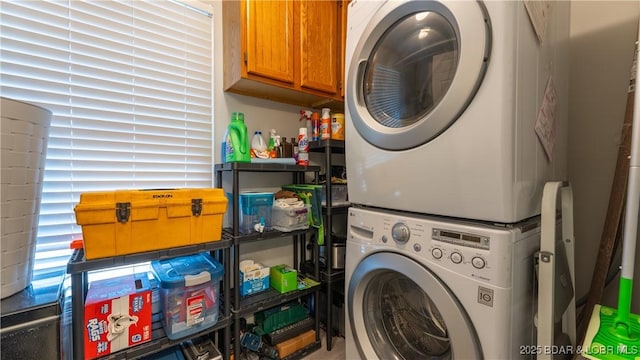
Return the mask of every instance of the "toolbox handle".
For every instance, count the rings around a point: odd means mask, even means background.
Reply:
[[[184,276],[185,282],[185,286],[192,286],[201,284],[207,282],[211,281],[211,274],[207,271],[202,271],[201,273],[194,275],[186,275]]]

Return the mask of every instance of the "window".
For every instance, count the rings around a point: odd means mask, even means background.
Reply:
[[[212,20],[209,7],[199,2],[156,1],[1,1],[1,42],[1,96],[32,103],[49,109],[53,113],[47,150],[33,282],[64,272],[70,253],[69,242],[81,237],[81,229],[76,224],[73,210],[83,192],[122,189],[212,187]]]

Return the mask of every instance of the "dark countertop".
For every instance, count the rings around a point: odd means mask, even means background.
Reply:
[[[63,276],[60,276],[60,281],[57,281],[58,285],[54,285],[46,287],[35,288],[31,285],[20,292],[1,300],[0,305],[1,317],[0,326],[4,329],[9,327],[52,316],[57,316],[61,314],[60,297],[60,290],[62,286]]]

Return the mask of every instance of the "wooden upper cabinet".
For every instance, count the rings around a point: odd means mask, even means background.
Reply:
[[[338,81],[340,65],[340,47],[341,43],[338,20],[340,19],[338,1],[319,1],[299,0],[300,46],[300,86],[333,94],[338,93]]]
[[[294,0],[260,1],[248,1],[246,8],[246,36],[247,46],[245,58],[248,73],[258,75],[292,84],[294,80]]]
[[[342,22],[344,5],[342,0],[276,0],[272,1],[260,0],[224,0],[223,5],[223,37],[224,87],[226,91],[313,108],[329,107],[336,112],[344,109],[344,97],[341,90],[344,62],[344,40],[345,34]]]

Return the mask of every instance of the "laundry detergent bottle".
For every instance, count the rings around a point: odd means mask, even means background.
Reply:
[[[225,141],[226,146],[225,151],[226,162],[251,162],[250,154],[249,137],[248,139],[247,128],[244,122],[244,114],[240,112],[232,112],[231,121],[227,128],[227,133]]]

